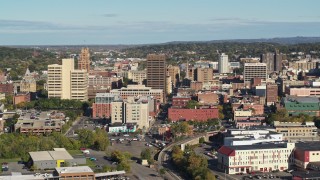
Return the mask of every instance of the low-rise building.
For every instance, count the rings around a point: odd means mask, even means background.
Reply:
[[[152,96],[160,102],[162,103],[164,98],[164,94],[162,89],[152,89],[151,87],[147,87],[143,85],[128,85],[127,87],[123,87],[120,89],[114,89],[109,92],[112,94],[118,95],[124,100],[125,100],[129,97],[150,96]]]
[[[54,173],[53,171],[53,176],[58,177],[59,177],[60,180],[79,179],[91,180],[95,180],[95,174],[92,169],[88,166],[78,166],[74,167],[56,167]]]
[[[303,169],[307,169],[307,168],[319,171],[320,169],[320,146],[318,143],[312,142],[298,142],[300,143],[296,143],[296,147],[294,153],[294,161],[296,166]]]
[[[198,100],[200,104],[207,105],[218,105],[219,103],[219,98],[218,94],[211,92],[198,92],[197,95]]]
[[[170,119],[172,121],[179,121],[184,120],[188,121],[192,120],[197,121],[206,121],[209,119],[219,118],[219,111],[217,108],[213,107],[206,107],[208,108],[192,109],[188,109],[170,108],[168,110],[168,119]]]
[[[283,98],[282,99],[282,103],[290,116],[296,116],[300,114],[305,114],[311,116],[320,116],[320,101],[318,97],[302,97],[292,96],[288,96]]]
[[[292,96],[318,96],[319,98],[320,94],[320,88],[318,87],[292,87],[286,86],[285,89],[285,93]]]
[[[227,146],[247,145],[251,145],[261,143],[280,142],[282,141],[283,137],[282,133],[278,133],[264,129],[228,129],[226,135],[224,139],[224,145]]]
[[[274,124],[275,132],[282,133],[283,135],[283,140],[285,140],[289,142],[304,141],[318,141],[320,140],[318,135],[317,134],[317,128],[314,124],[314,122],[298,123],[300,122],[283,122],[275,121]]]
[[[269,144],[243,145],[233,146],[222,146],[218,151],[218,167],[224,170],[227,174],[248,173],[259,171],[262,172],[270,172],[274,170],[284,171],[288,169],[293,163],[293,151],[295,147],[295,143],[271,143]]]
[[[26,102],[30,102],[30,93],[21,93],[14,95],[13,100],[13,104],[15,105]]]
[[[186,107],[188,103],[191,99],[191,97],[189,96],[176,96],[172,97],[172,105],[173,107],[182,108]]]
[[[52,151],[45,151],[29,152],[30,157],[33,165],[38,169],[44,170],[45,169],[53,169],[57,167],[61,167],[65,166],[66,162],[73,166],[86,164],[86,159],[84,156],[75,158],[70,155],[64,148],[54,148],[54,150]]]

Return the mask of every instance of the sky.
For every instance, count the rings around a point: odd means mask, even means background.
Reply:
[[[203,41],[233,39],[247,39],[302,36],[311,37],[320,36],[320,0],[315,0],[0,0],[0,45],[74,45],[107,44],[138,44],[161,43],[175,41]]]

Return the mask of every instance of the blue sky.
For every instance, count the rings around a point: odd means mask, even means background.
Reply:
[[[73,0],[0,0],[0,45],[50,45],[105,44],[131,44],[160,43],[172,41],[201,41],[225,39],[264,38],[301,36],[320,36],[320,0],[314,0],[189,0]]]

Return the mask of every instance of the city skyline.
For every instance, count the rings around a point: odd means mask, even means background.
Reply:
[[[320,36],[318,30],[320,26],[320,13],[317,9],[320,2],[315,0],[311,0],[307,3],[297,0],[265,1],[244,0],[246,1],[229,0],[221,2],[213,0],[203,0],[197,1],[193,0],[166,2],[157,1],[151,2],[146,0],[134,1],[90,1],[76,0],[64,1],[60,0],[54,1],[19,1],[15,0],[2,3],[0,10],[0,45],[53,45],[98,44],[137,44],[160,43],[175,41],[203,41],[227,39],[247,39],[304,36]]]

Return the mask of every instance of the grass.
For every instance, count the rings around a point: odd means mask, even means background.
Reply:
[[[21,160],[21,158],[14,158],[10,159],[0,159],[0,164],[2,164],[4,162],[17,162]]]
[[[86,165],[92,168],[94,168],[96,164],[95,165],[94,161],[91,161],[88,157],[86,160]]]
[[[69,150],[67,151],[71,154],[69,155],[82,155],[83,154],[81,150]]]

